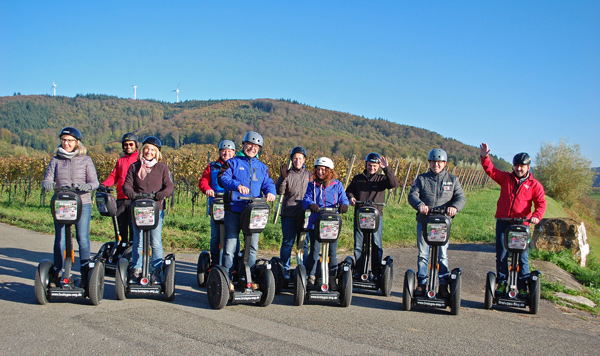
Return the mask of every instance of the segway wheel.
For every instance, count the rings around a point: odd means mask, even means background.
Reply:
[[[40,305],[44,305],[48,303],[47,292],[48,287],[49,283],[50,274],[50,270],[52,266],[50,263],[43,263],[42,261],[36,270],[34,284],[35,296],[37,301]],[[42,275],[46,277],[42,281]]]
[[[265,307],[271,304],[274,298],[276,291],[276,285],[274,277],[272,271],[267,268],[262,275],[260,287],[262,294],[260,301],[258,302],[258,306]]]
[[[274,278],[275,288],[275,294],[280,294],[283,288],[284,282],[284,270],[283,265],[281,262],[280,258],[276,257],[273,257],[270,262],[271,262],[272,269],[271,270]]]
[[[209,252],[205,251],[202,251],[199,256],[198,258],[197,267],[197,278],[198,286],[200,287],[204,287],[206,282],[207,272],[209,268],[210,264],[210,256]]]
[[[229,288],[228,281],[222,271],[217,268],[213,268],[208,275],[206,286],[207,286],[207,295],[210,306],[214,309],[218,310],[222,309],[226,305],[229,298]]]
[[[298,306],[302,306],[304,304],[306,291],[303,279],[302,273],[300,273],[297,269],[295,275],[296,280],[294,294],[294,305]]]
[[[531,280],[530,285],[530,297],[529,295],[530,301],[529,310],[531,314],[537,314],[539,306],[540,298],[540,282],[539,278],[536,280]]]
[[[341,278],[341,286],[340,305],[343,307],[347,307],[351,305],[353,285],[352,280],[352,274],[351,270],[343,271]],[[329,278],[335,278],[334,276]]]
[[[413,270],[408,270],[405,274],[404,280],[403,291],[403,309],[406,311],[410,311],[412,307],[412,296],[414,291],[414,287],[415,277]]]
[[[90,273],[90,276],[88,280],[88,294],[91,301],[93,305],[97,306],[102,302],[104,295],[104,286],[105,270],[105,266],[103,262],[97,262],[96,264]]]
[[[458,315],[459,313],[461,302],[461,276],[459,273],[451,286],[451,314],[454,315]]]
[[[492,309],[496,283],[496,277],[494,273],[492,272],[488,272],[486,280],[485,294],[484,307],[486,309]]]
[[[392,284],[393,280],[392,273],[392,267],[388,265],[385,265],[382,272],[381,277],[381,289],[382,295],[387,297],[391,295]]]
[[[115,274],[115,292],[117,300],[126,300],[126,286],[128,275],[127,277],[128,261],[122,257],[117,264],[117,268]]]
[[[174,260],[171,260],[171,263],[165,266],[164,272],[165,278],[164,286],[165,292],[165,301],[173,301],[175,297],[175,268],[176,268]]]

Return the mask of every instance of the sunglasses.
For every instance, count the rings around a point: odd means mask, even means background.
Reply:
[[[67,142],[72,143],[78,141],[75,139],[61,139],[62,142]]]
[[[129,146],[135,146],[135,143],[124,143],[122,144],[124,147]]]

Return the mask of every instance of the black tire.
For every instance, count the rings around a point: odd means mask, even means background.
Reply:
[[[403,291],[403,309],[406,311],[410,311],[412,307],[412,297],[414,290],[414,279],[415,281],[414,271],[408,270],[405,274],[404,280]]]
[[[122,257],[117,264],[117,267],[115,273],[115,292],[117,300],[126,300],[126,290],[127,278],[128,278],[127,274],[127,270],[128,262]],[[124,274],[120,273],[124,270]],[[120,266],[125,265],[122,267]]]
[[[302,275],[297,269],[295,275],[296,280],[294,294],[294,305],[298,306],[302,306],[304,304],[306,291]]]
[[[214,309],[218,310],[222,309],[226,305],[229,298],[229,287],[227,278],[223,274],[218,268],[213,268],[208,275],[206,286],[207,286],[207,296],[210,306]]]
[[[392,287],[393,279],[392,267],[389,265],[385,265],[382,272],[381,279],[381,291],[383,296],[390,296]]]
[[[530,297],[529,295],[530,301],[529,310],[531,314],[536,314],[538,313],[540,298],[540,283],[539,276],[537,280],[531,280],[530,283]]]
[[[272,271],[267,268],[262,275],[261,280],[260,288],[262,292],[261,300],[258,303],[259,306],[264,307],[269,306],[272,302],[274,298],[276,289],[276,285],[274,277]]]
[[[48,302],[47,291],[49,283],[51,265],[41,264],[36,269],[34,284],[35,295],[37,302],[41,305],[46,305]],[[47,276],[42,281],[41,275]],[[40,269],[44,269],[41,273]]]
[[[488,272],[486,279],[485,293],[484,308],[488,310],[492,309],[495,290],[496,284],[496,277],[494,273],[492,272]]]
[[[207,273],[209,273],[207,271],[210,265],[210,254],[206,251],[202,251],[199,256],[198,258],[197,267],[197,282],[199,287],[204,287],[206,282]]]
[[[351,305],[352,297],[353,286],[352,279],[352,274],[351,270],[342,272],[340,283],[341,290],[340,301],[340,305],[343,307],[347,307]],[[329,278],[335,278],[334,276]]]
[[[174,260],[171,260],[171,263],[165,266],[164,272],[165,278],[164,286],[165,294],[165,301],[173,301],[175,297],[175,272],[176,264]]]
[[[461,302],[461,275],[457,274],[456,278],[452,284],[451,287],[451,314],[454,315],[458,315],[459,313]]]
[[[91,270],[89,278],[88,287],[88,294],[91,301],[93,305],[97,306],[102,302],[104,295],[104,284],[105,270],[105,266],[103,262],[97,262],[93,269]]]
[[[275,294],[280,294],[283,288],[285,280],[284,279],[284,270],[283,265],[278,257],[273,257],[270,262],[272,267],[271,270],[274,278],[275,288]]]

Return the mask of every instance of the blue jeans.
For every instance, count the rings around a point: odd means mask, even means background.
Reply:
[[[82,204],[81,216],[77,224],[74,225],[76,230],[76,239],[79,246],[79,257],[81,270],[88,268],[90,256],[90,247],[89,230],[92,208],[90,203],[88,204]],[[66,228],[66,224],[59,224],[55,222],[54,224],[55,230],[54,253],[54,267],[56,271],[62,271],[64,259],[64,252],[66,248],[66,241],[65,236]]]
[[[427,284],[428,276],[430,246],[425,241],[422,234],[423,226],[422,222],[417,222],[417,234],[418,256],[418,272],[417,274],[418,284]],[[439,268],[438,275],[440,284],[448,284],[449,280],[448,256],[447,251],[449,241],[444,245],[439,247],[438,254]]]
[[[161,210],[159,214],[159,219],[157,227],[154,229],[149,231],[150,245],[152,250],[150,266],[155,269],[161,267],[162,263],[163,254],[162,239],[161,235],[164,218],[164,210]],[[142,269],[142,261],[141,256],[143,245],[143,231],[137,228],[134,222],[133,228],[132,264],[134,269]]]
[[[298,233],[297,222],[297,217],[281,217],[281,225],[283,238],[282,239],[282,244],[280,250],[280,257],[286,274],[289,274],[290,263],[292,250]],[[307,259],[309,245],[308,238],[305,238],[303,259],[305,264]]]
[[[211,261],[211,265],[221,265],[223,261],[220,261],[220,251],[219,247],[220,241],[220,228],[221,224],[215,223],[211,217],[210,224],[211,228],[210,251]]]
[[[241,231],[241,213],[230,211],[225,211],[224,224],[225,222],[225,244],[223,254],[223,265],[229,272],[231,277],[234,269],[234,261],[235,255],[240,246],[239,236]],[[249,258],[248,265],[251,269],[256,261],[259,239],[259,233],[253,233],[251,237]]]
[[[377,232],[376,230],[372,235],[371,254],[371,268],[373,275],[378,276],[381,272],[381,265],[383,253],[382,242],[382,232],[383,220],[381,215]],[[354,218],[354,255],[356,263],[356,270],[363,272],[366,256],[363,256],[363,250],[362,252],[364,235],[358,228],[358,219]]]
[[[309,276],[316,276],[318,261],[319,263],[320,255],[321,243],[316,240],[314,230],[309,230],[310,246],[310,252],[307,259],[305,263],[307,272]],[[329,244],[329,262],[328,266],[330,271],[337,269],[337,241]],[[325,259],[325,256],[322,257]]]
[[[496,226],[496,269],[497,273],[496,280],[497,283],[506,283],[508,276],[508,253],[504,245],[504,233],[506,228],[511,225],[509,222],[499,221],[497,219]],[[530,276],[528,259],[529,249],[523,253],[521,253],[519,262],[520,266],[518,277],[517,286],[518,289],[525,289]]]

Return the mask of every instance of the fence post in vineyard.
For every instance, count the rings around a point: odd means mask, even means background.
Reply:
[[[385,201],[386,205],[391,195],[395,195],[397,187],[395,189],[391,190],[388,191],[388,194],[386,199]],[[397,174],[400,162],[400,159],[398,159],[395,170],[394,171],[394,176],[398,177],[397,176]]]
[[[346,176],[344,186],[344,188],[347,188],[352,172],[353,167],[356,157],[357,156],[353,154],[350,161],[348,170]]]
[[[401,193],[398,202],[399,205],[401,205],[403,198],[405,194],[406,187],[412,165],[412,162],[409,162],[409,166],[407,168],[407,172],[403,183]],[[420,168],[421,163],[420,162],[417,168],[417,175]]]
[[[171,177],[175,177],[176,175],[176,165],[174,159],[172,163],[173,168],[171,172]],[[170,199],[171,199],[170,203],[170,207],[173,208],[175,204],[175,190],[174,191]],[[176,190],[177,189],[177,185],[175,185],[175,182],[173,182]],[[173,180],[175,179],[173,178],[172,178]]]
[[[42,186],[41,188],[40,196],[40,200],[41,206],[45,206],[45,203],[46,193]],[[46,159],[44,158],[42,158],[43,163],[43,167],[47,167],[46,163]]]

